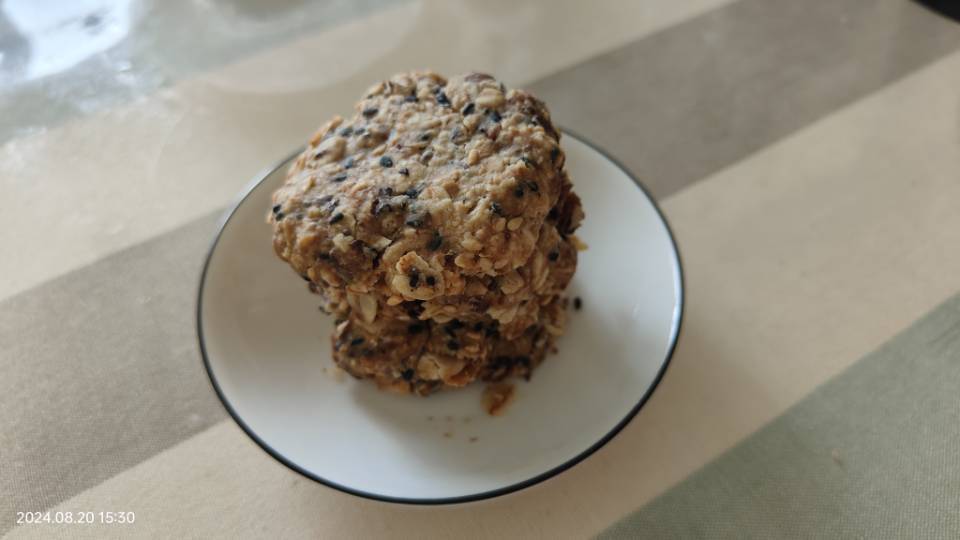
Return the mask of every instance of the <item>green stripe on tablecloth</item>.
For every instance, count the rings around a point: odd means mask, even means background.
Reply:
[[[663,198],[724,168],[960,47],[960,26],[907,1],[859,0],[800,2],[785,0],[741,0],[534,82],[530,88],[550,105],[552,116],[562,125],[571,127],[607,149],[641,177],[657,198]]]
[[[950,299],[905,331],[821,387],[777,419],[663,495],[602,533],[599,538],[770,538],[803,537],[830,538],[960,538],[960,294]],[[643,482],[642,477],[625,481]]]

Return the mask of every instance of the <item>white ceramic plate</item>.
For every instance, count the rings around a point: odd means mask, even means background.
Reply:
[[[501,495],[535,484],[576,464],[606,443],[638,412],[662,376],[678,336],[682,310],[682,281],[679,257],[668,226],[652,200],[623,167],[581,139],[567,133],[562,142],[569,171],[587,215],[578,234],[590,247],[582,253],[569,293],[583,299],[583,309],[569,313],[567,334],[558,341],[559,354],[549,356],[528,382],[516,381],[516,397],[503,416],[490,417],[481,409],[481,384],[424,398],[386,393],[335,371],[330,356],[331,317],[325,316],[301,279],[272,252],[270,227],[264,222],[272,191],[281,184],[291,158],[260,177],[225,219],[209,253],[201,278],[198,305],[198,332],[205,365],[217,394],[238,424],[273,457],[311,479],[352,494],[395,502],[434,504],[462,502]]]

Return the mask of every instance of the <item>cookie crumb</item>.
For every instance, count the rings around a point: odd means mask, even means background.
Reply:
[[[482,398],[484,408],[490,416],[499,416],[503,414],[514,396],[514,386],[510,383],[494,383],[487,386],[484,390]]]
[[[446,438],[452,438],[453,434],[450,432],[444,432],[443,435]]]
[[[479,438],[475,436],[473,436],[469,438],[469,442],[474,443],[472,442],[476,442]]]

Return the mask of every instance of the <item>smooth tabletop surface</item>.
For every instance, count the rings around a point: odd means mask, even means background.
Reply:
[[[960,515],[960,212],[960,25],[911,1],[887,0],[790,2],[786,0],[496,1],[108,0],[49,2],[6,0],[0,4],[0,398],[0,535],[12,538],[87,537],[481,538],[788,537],[959,537]],[[480,69],[545,99],[556,121],[607,150],[650,188],[675,232],[685,266],[686,304],[682,334],[669,369],[653,397],[620,435],[588,459],[553,479],[508,496],[463,506],[413,507],[360,499],[306,480],[269,457],[229,418],[211,389],[200,360],[194,320],[199,273],[220,217],[254,176],[298,146],[330,115],[346,112],[369,84],[395,72],[428,67],[449,74]],[[17,512],[135,512],[134,524],[17,524]]]

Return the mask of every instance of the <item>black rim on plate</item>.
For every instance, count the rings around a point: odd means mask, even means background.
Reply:
[[[230,416],[253,441],[272,457],[292,470],[321,484],[351,495],[386,502],[417,505],[445,505],[478,501],[516,492],[547,480],[573,467],[600,449],[621,431],[633,419],[648,400],[661,381],[669,365],[680,337],[684,307],[684,282],[681,256],[672,230],[662,211],[649,191],[622,163],[585,138],[567,129],[561,129],[563,133],[574,138],[600,154],[623,172],[643,193],[653,206],[669,237],[674,253],[676,271],[675,282],[678,293],[678,300],[675,308],[669,345],[664,360],[653,381],[644,392],[635,406],[603,437],[586,449],[567,461],[533,477],[501,488],[463,496],[439,498],[410,498],[389,496],[356,489],[331,481],[304,469],[273,448],[265,441],[240,417],[224,394],[211,367],[204,340],[202,320],[203,294],[208,268],[220,238],[224,230],[239,207],[260,184],[275,171],[295,158],[303,150],[298,150],[274,166],[258,174],[239,199],[221,219],[215,235],[204,261],[199,283],[196,312],[197,335],[203,363],[214,391]]]

